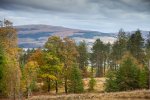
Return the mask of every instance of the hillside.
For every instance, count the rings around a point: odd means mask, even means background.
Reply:
[[[96,38],[101,38],[102,41],[107,42],[113,42],[115,40],[116,34],[112,33],[104,33],[95,31],[83,30],[67,28],[59,26],[43,25],[23,25],[21,26],[15,26],[18,32],[19,42],[19,47],[26,48],[32,48],[43,47],[44,44],[47,40],[49,36],[59,36],[63,38],[65,37],[69,37],[74,39],[77,43],[80,41],[84,40],[90,45],[94,42]]]

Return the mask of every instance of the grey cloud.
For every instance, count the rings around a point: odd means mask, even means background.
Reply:
[[[45,24],[46,23],[54,25],[62,25],[73,28],[73,27],[78,28],[82,27],[88,29],[92,27],[93,29],[97,28],[108,30],[108,28],[111,28],[112,30],[117,29],[121,27],[134,27],[141,28],[137,26],[140,26],[145,27],[149,29],[150,7],[150,0],[1,0],[0,5],[0,14],[3,13],[8,15],[8,17],[12,16],[11,18],[18,21],[14,22],[17,23],[21,24],[28,23],[41,23]],[[24,20],[25,17],[28,20]],[[11,11],[9,12],[6,11]]]
[[[7,9],[21,9],[25,10],[32,9],[39,9],[57,12],[64,12],[69,13],[67,12],[74,13],[90,13],[94,12],[99,9],[104,10],[114,10],[119,9],[125,11],[134,11],[141,12],[145,11],[146,12],[150,12],[149,7],[150,9],[150,0],[1,0],[0,8]]]

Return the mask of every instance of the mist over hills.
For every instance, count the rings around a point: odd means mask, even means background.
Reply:
[[[43,47],[44,44],[47,40],[49,36],[60,36],[61,38],[68,37],[74,39],[77,43],[83,40],[85,40],[88,44],[89,46],[94,42],[96,38],[100,38],[103,42],[110,42],[112,43],[116,38],[116,34],[114,33],[106,33],[95,31],[86,30],[74,29],[59,26],[43,25],[23,25],[21,26],[15,26],[18,32],[19,42],[19,47],[24,48],[34,48]]]
[[[60,36],[61,38],[68,37],[74,39],[76,42],[77,43],[84,40],[88,45],[90,48],[94,42],[97,38],[99,38],[105,43],[109,42],[112,43],[116,40],[117,36],[117,33],[106,33],[95,31],[86,30],[74,29],[58,26],[44,25],[40,25],[40,24],[38,25],[27,25],[15,26],[18,32],[19,42],[19,47],[24,48],[34,48],[43,47],[45,42],[47,41],[48,37],[53,36]],[[141,31],[144,38],[147,38],[149,31]],[[131,31],[133,32],[127,32],[129,33],[133,33],[136,31]]]

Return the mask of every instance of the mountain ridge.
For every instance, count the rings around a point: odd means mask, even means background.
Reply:
[[[19,42],[19,47],[24,48],[34,48],[43,47],[44,44],[47,40],[49,36],[60,36],[61,38],[68,37],[73,39],[77,42],[84,40],[88,43],[90,43],[88,42],[95,39],[93,38],[97,36],[102,37],[115,37],[115,34],[111,33],[105,33],[96,31],[84,30],[79,29],[75,29],[59,26],[46,25],[40,24],[35,24],[31,25],[27,25],[15,26],[15,28],[16,28],[18,32]]]
[[[40,24],[30,24],[32,25],[27,25],[13,26],[16,28],[18,32],[19,42],[19,47],[24,48],[34,48],[43,47],[48,38],[48,37],[53,36],[58,36],[62,38],[67,37],[74,39],[76,42],[77,43],[78,43],[83,40],[87,43],[90,48],[94,42],[97,38],[99,38],[105,43],[109,42],[112,43],[116,40],[117,36],[117,33],[107,33],[96,31],[87,30],[75,29],[65,27],[61,26],[56,26]],[[141,31],[144,38],[147,38],[147,35],[150,31]],[[126,32],[131,34],[135,32],[136,31]]]

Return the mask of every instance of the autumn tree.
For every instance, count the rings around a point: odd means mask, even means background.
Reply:
[[[4,75],[5,67],[5,57],[4,52],[2,47],[0,45],[0,95],[4,95],[6,93],[4,92],[6,87],[5,84],[5,78],[4,80],[5,73]]]
[[[27,90],[27,95],[28,99],[29,97],[32,93],[32,91],[35,87],[35,85],[37,78],[37,74],[39,67],[38,69],[38,65],[37,62],[31,61],[27,63],[24,68],[25,81]]]
[[[15,29],[13,28],[12,24],[13,23],[7,20],[4,20],[4,27],[1,27],[0,30],[0,43],[3,48],[4,52],[5,50],[6,62],[6,67],[5,65],[6,69],[5,71],[7,74],[5,76],[6,88],[7,86],[6,90],[6,94],[14,99],[16,99],[16,96],[19,96],[20,84],[21,73],[18,61],[18,54],[17,33]]]
[[[61,58],[64,65],[63,70],[64,81],[65,93],[68,93],[68,79],[70,75],[69,74],[70,71],[74,63],[78,61],[77,60],[78,52],[77,51],[75,42],[71,39],[67,38],[64,38],[63,41],[63,46],[61,48]]]
[[[63,43],[61,38],[60,40],[60,37],[54,36],[50,36],[52,37],[49,37],[47,42],[45,44],[46,52],[51,54],[55,56],[57,58],[58,62],[57,64],[58,64],[56,69],[55,70],[54,75],[55,73],[55,77],[58,79],[55,80],[55,84],[56,94],[58,91],[58,84],[59,86],[58,82],[60,78],[60,77],[62,74],[62,65],[63,65],[61,53],[62,52],[61,49]]]

